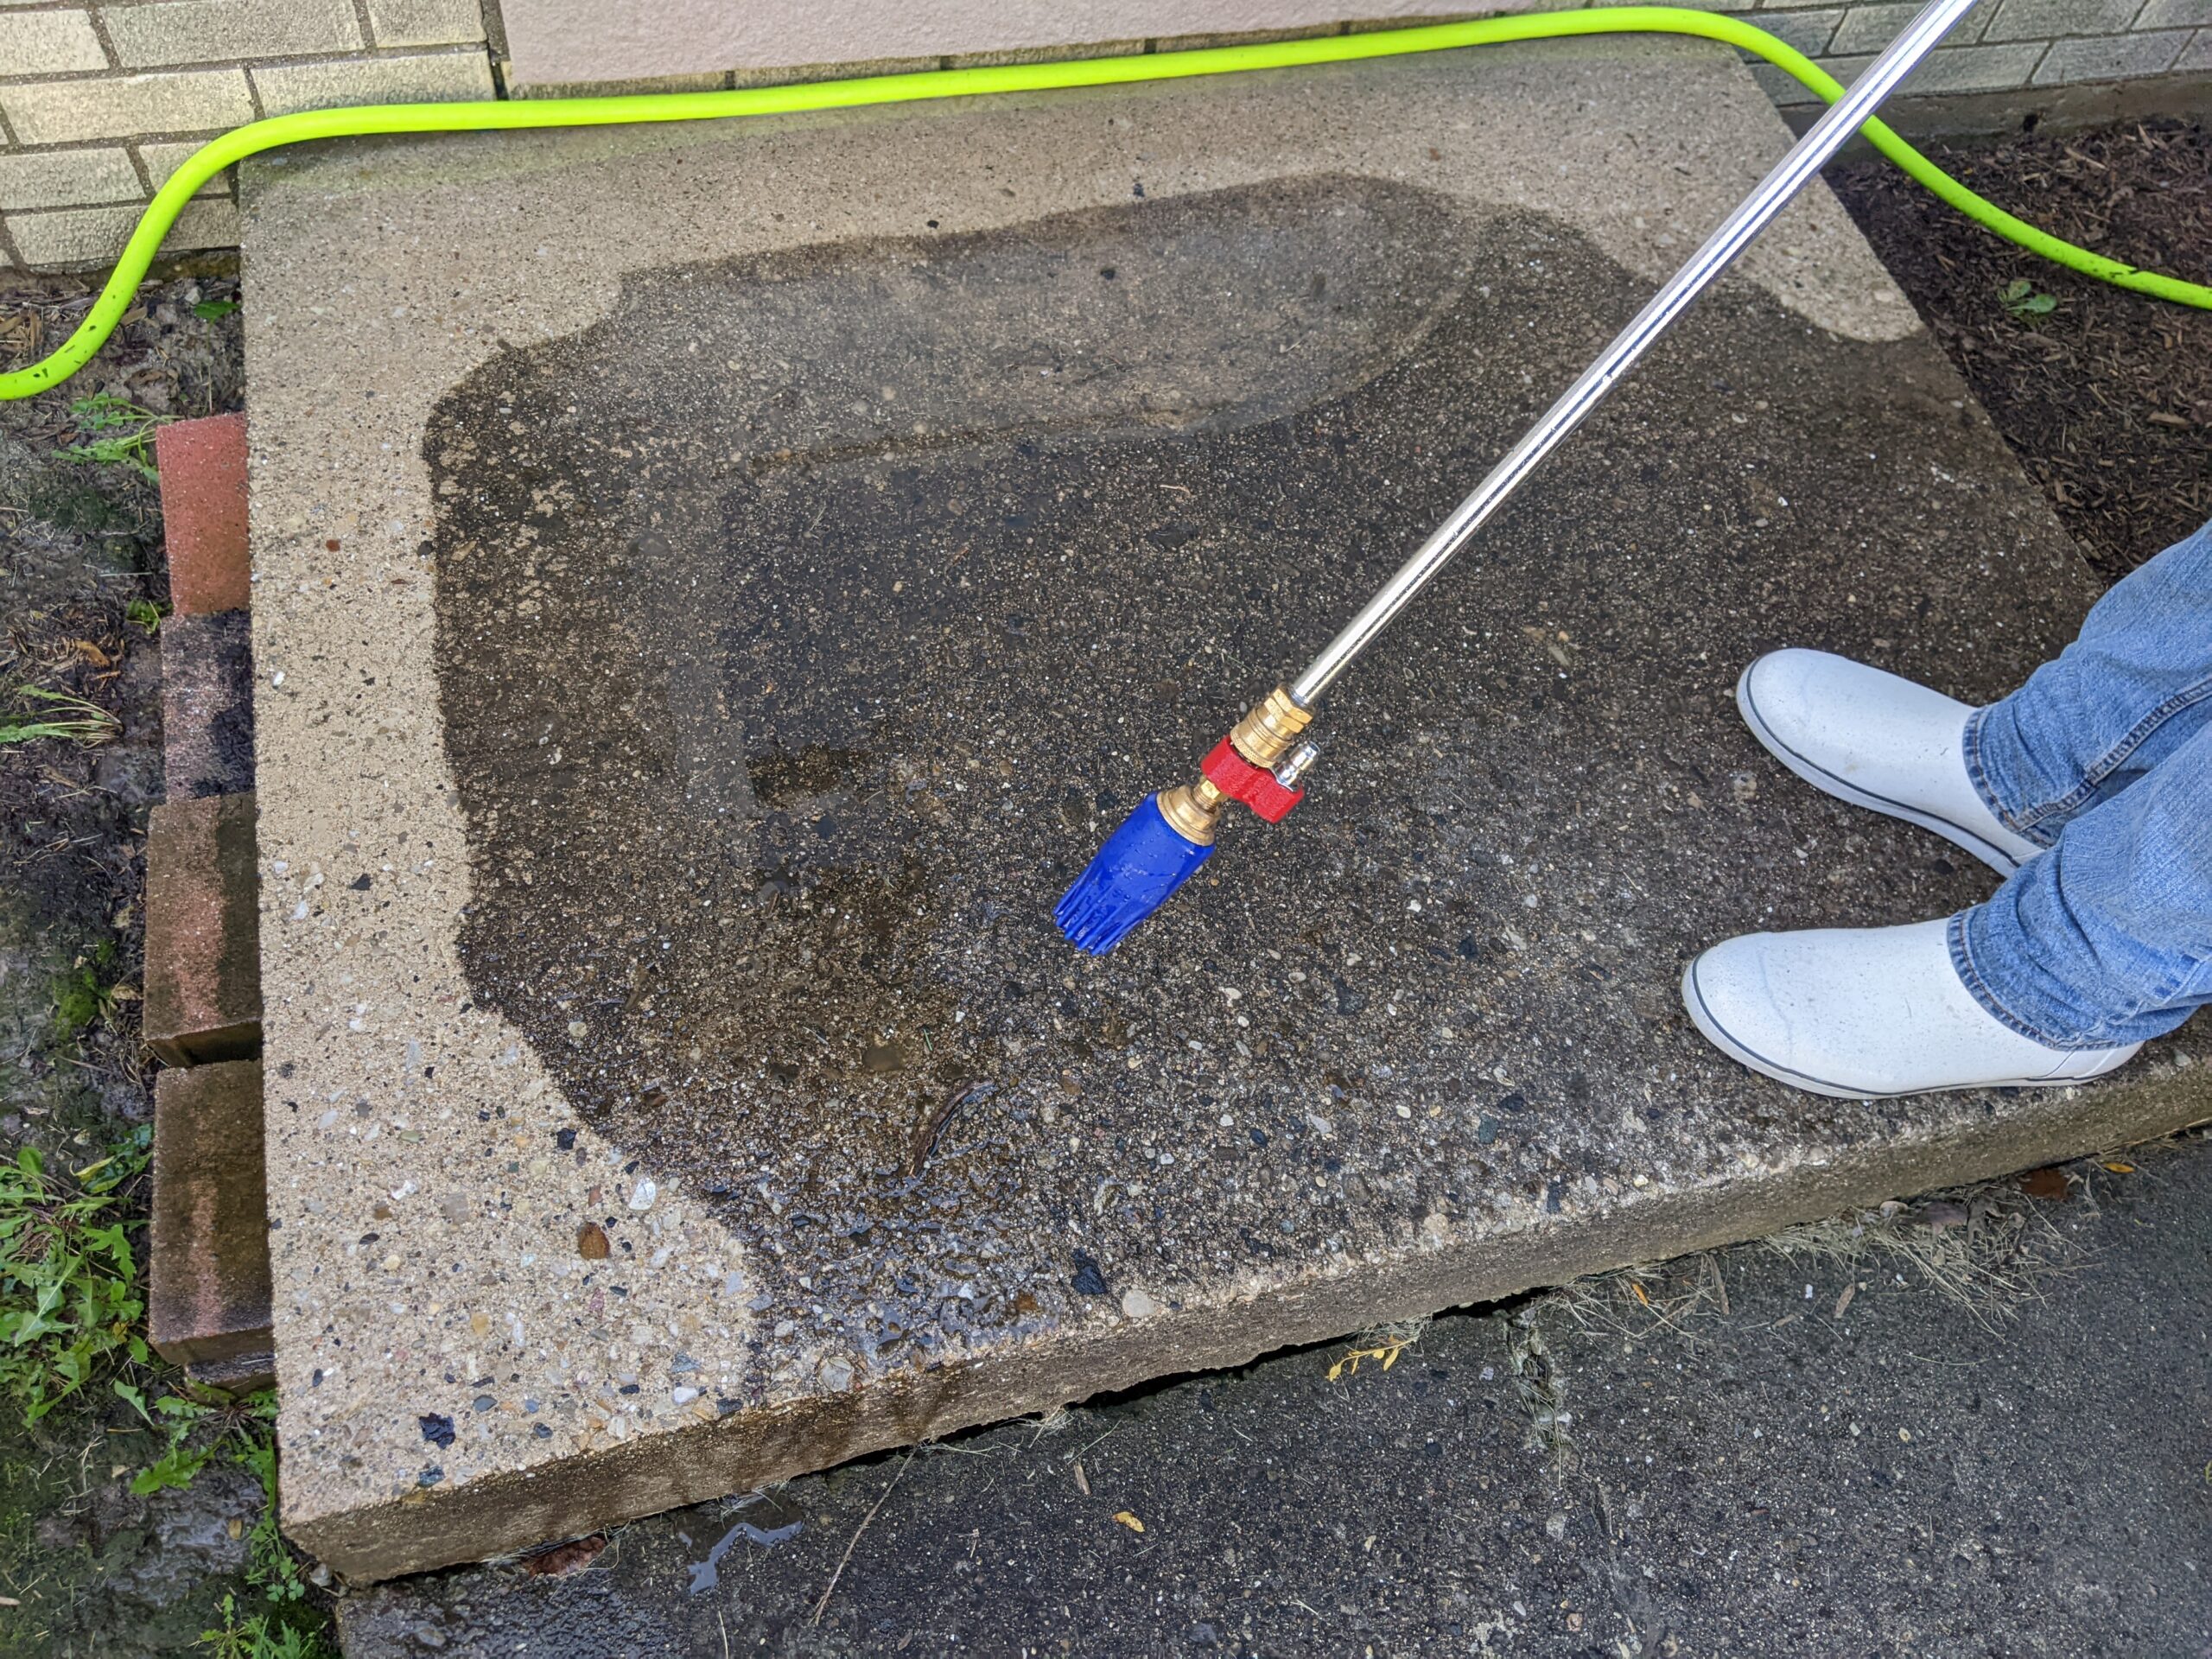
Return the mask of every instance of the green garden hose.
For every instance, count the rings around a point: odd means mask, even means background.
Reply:
[[[1745,49],[1777,67],[1833,104],[1845,90],[1834,78],[1775,35],[1732,17],[1669,6],[1624,6],[1492,18],[1357,34],[1159,54],[906,73],[734,91],[514,101],[368,105],[284,115],[241,125],[200,147],[166,182],[149,203],[92,308],[70,337],[47,359],[0,376],[0,400],[26,397],[66,381],[96,353],[118,325],[176,216],[212,176],[247,156],[285,144],[352,136],[591,126],[726,118],[993,94],[1115,85],[1344,61],[1545,38],[1639,31],[1696,36]],[[1877,149],[1952,207],[2001,237],[2065,267],[2123,288],[2196,308],[2212,309],[2212,288],[2141,270],[2052,237],[1990,203],[1942,171],[1879,121],[1868,121],[1862,131]]]

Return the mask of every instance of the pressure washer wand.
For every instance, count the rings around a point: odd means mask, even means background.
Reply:
[[[1294,681],[1274,690],[1241,720],[1202,762],[1200,780],[1147,797],[1108,841],[1057,906],[1054,917],[1072,944],[1102,955],[1162,904],[1211,855],[1218,815],[1228,800],[1243,801],[1267,823],[1277,823],[1304,797],[1299,783],[1320,751],[1305,734],[1319,701],[1360,655],[1468,543],[1479,528],[1833,156],[1977,1],[1931,0],[1840,99],[1834,103],[1565,393]]]

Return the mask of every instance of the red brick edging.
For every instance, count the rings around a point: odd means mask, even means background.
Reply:
[[[253,781],[245,418],[238,414],[167,424],[156,436],[174,613],[162,627],[165,804],[152,810],[147,842],[144,1039],[168,1067],[156,1077],[149,1307],[153,1346],[200,1381],[245,1392],[274,1384],[264,1172],[257,858]]]
[[[273,1384],[270,1257],[267,1245],[261,1065],[257,1059],[164,1070],[156,1079],[156,1136],[152,1166],[154,1200],[150,1225],[149,1320],[152,1344],[168,1360],[187,1365],[196,1380],[244,1390]]]
[[[204,615],[246,608],[251,602],[248,548],[246,425],[243,413],[172,423],[157,429],[155,442],[168,560],[172,604],[179,615]]]

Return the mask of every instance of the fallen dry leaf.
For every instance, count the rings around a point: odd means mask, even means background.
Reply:
[[[1835,1302],[1831,1319],[1840,1319],[1853,1301],[1858,1287],[1857,1283],[1853,1281],[1847,1284]]]
[[[1072,1470],[1074,1484],[1080,1493],[1086,1497],[1090,1496],[1090,1490],[1084,1465],[1078,1461],[1073,1465]]]
[[[594,1535],[567,1542],[524,1558],[521,1564],[528,1573],[541,1576],[564,1576],[588,1565],[607,1547],[607,1539],[602,1535]]]
[[[1130,1511],[1117,1511],[1113,1517],[1115,1521],[1135,1533],[1141,1535],[1147,1530],[1142,1522]]]
[[[2069,1184],[2064,1171],[2056,1168],[2048,1167],[2026,1173],[2018,1178],[2018,1188],[2026,1195],[2041,1200],[2065,1202],[2069,1194]]]
[[[1380,1360],[1382,1370],[1389,1370],[1405,1350],[1407,1343],[1385,1339],[1379,1346],[1353,1350],[1331,1365],[1326,1374],[1327,1381],[1335,1382],[1347,1376],[1356,1376],[1363,1361],[1370,1359]]]
[[[2135,1166],[2130,1164],[2116,1161],[2107,1161],[2101,1166],[2112,1173],[2125,1174],[2135,1173]]]

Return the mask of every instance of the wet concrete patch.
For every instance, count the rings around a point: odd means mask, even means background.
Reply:
[[[1407,397],[1409,355],[1463,315],[1471,245],[1443,198],[1370,181],[1325,180],[1074,214],[976,238],[885,243],[647,276],[615,318],[575,340],[504,358],[442,404],[427,440],[442,505],[435,541],[447,738],[481,878],[461,937],[472,988],[517,1026],[601,1132],[733,1211],[753,1238],[810,1224],[842,1239],[923,1233],[959,1255],[995,1260],[1045,1222],[1034,1160],[1060,1167],[1052,1120],[1100,1128],[1148,1081],[1134,1076],[1149,979],[1082,977],[1049,922],[1050,899],[1137,785],[1102,768],[1177,765],[1279,640],[1303,582],[1343,590],[1343,550],[1392,525],[1354,523],[1363,484],[1402,459],[1419,416],[1376,430],[1376,410]],[[961,1325],[1014,1323],[1065,1295],[1061,1267],[1024,1250],[944,1311]],[[918,1287],[861,1338],[872,1364],[939,1319]],[[814,1284],[814,1298],[861,1304],[881,1295],[874,1250],[853,1252],[854,1281]],[[1284,1073],[1236,1059],[1217,1081],[1226,1111]],[[645,414],[611,364],[671,363]],[[1096,1173],[1141,1186],[1150,1162],[1111,1155]],[[805,393],[791,394],[791,363],[835,364]],[[1183,614],[1179,626],[1147,627],[1155,597]],[[1427,396],[1455,399],[1465,388],[1428,373]],[[1249,963],[1262,922],[1229,947]],[[1534,225],[1489,238],[1520,251]]]
[[[1204,879],[1104,963],[1073,957],[1051,926],[1051,903],[1123,810],[1185,772],[1232,716],[1306,655],[1637,305],[1668,246],[1670,180],[1714,185],[1712,215],[1784,138],[1732,62],[1580,48],[1493,69],[1483,61],[810,124],[749,136],[525,149],[478,255],[483,157],[356,179],[334,161],[256,194],[270,391],[256,485],[272,1219],[290,1524],[346,1571],[369,1577],[522,1545],[1085,1394],[2100,1142],[2190,1115],[2187,1048],[2094,1091],[1860,1105],[1805,1101],[1730,1069],[1688,1030],[1672,986],[1688,951],[1742,927],[1937,915],[1984,890],[1936,846],[1803,791],[1765,764],[1727,700],[1742,661],[1784,640],[1850,651],[1972,697],[1994,696],[2065,638],[2093,594],[2067,543],[1926,340],[1874,325],[1896,296],[1817,200],[1673,339],[1331,705],[1312,800],[1279,830],[1238,823]],[[1603,124],[1521,117],[1631,86],[1697,117],[1696,171],[1646,138],[1592,159]],[[560,226],[654,197],[627,225],[621,282],[580,304]],[[770,173],[808,216],[729,205]],[[315,309],[334,253],[355,274],[339,314]]]
[[[1434,522],[1639,289],[1631,276],[1556,221],[1469,212],[1403,185],[1329,178],[1091,211],[966,238],[891,241],[645,276],[607,323],[490,365],[442,404],[430,427],[444,727],[480,880],[460,937],[472,990],[525,1033],[569,1100],[612,1143],[715,1205],[755,1250],[791,1360],[827,1338],[864,1374],[925,1363],[950,1333],[985,1340],[1071,1315],[1084,1293],[1172,1300],[1234,1263],[1417,1238],[1616,1179],[1625,1124],[1640,1168],[1747,1143],[1769,1112],[1820,1133],[1871,1133],[1880,1117],[1749,1085],[1682,1027],[1669,988],[1686,955],[1780,899],[1837,923],[1944,913],[1976,895],[1978,877],[1900,834],[1836,819],[1895,854],[1808,902],[1810,860],[1745,876],[1824,834],[1797,793],[1739,755],[1719,695],[1737,665],[1784,638],[1844,648],[1974,694],[2006,685],[2062,635],[2080,590],[2065,583],[2016,596],[1996,639],[1976,642],[1964,559],[1836,581],[1854,549],[1885,535],[1879,505],[1975,465],[1986,437],[1920,346],[1821,341],[1770,301],[1734,293],[1704,312],[1346,689],[1321,729],[1339,746],[1303,812],[1275,833],[1238,823],[1205,885],[1102,964],[1073,957],[1050,921],[1051,903],[1126,808],[1167,781]],[[1950,546],[2003,547],[2010,504],[1979,486],[1944,493]],[[957,334],[982,294],[988,321],[911,355],[912,330]],[[1897,443],[1899,404],[1925,411],[1911,445]],[[1103,1282],[1077,1287],[1079,1243]],[[1562,294],[1588,322],[1554,327]]]

